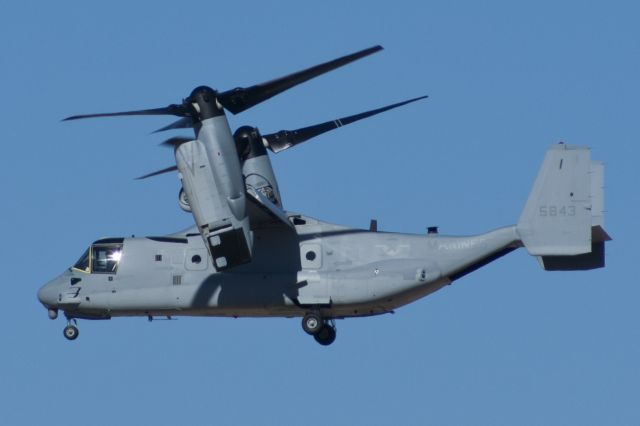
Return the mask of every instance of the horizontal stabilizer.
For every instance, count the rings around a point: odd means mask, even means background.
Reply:
[[[591,251],[588,253],[570,256],[540,256],[539,260],[544,269],[549,271],[574,270],[589,270],[605,267],[605,241],[612,240],[600,226],[594,226],[592,229],[592,236]]]

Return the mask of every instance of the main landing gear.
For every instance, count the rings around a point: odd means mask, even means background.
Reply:
[[[336,337],[336,329],[334,321],[331,319],[323,319],[317,312],[310,312],[305,315],[302,320],[302,328],[307,334],[312,335],[317,342],[323,346],[327,346],[334,342]]]

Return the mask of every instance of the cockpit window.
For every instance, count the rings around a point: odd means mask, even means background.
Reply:
[[[119,243],[101,244],[94,244],[90,248],[86,250],[80,258],[74,265],[72,269],[83,272],[90,273],[116,273],[120,259],[121,260],[123,244]]]
[[[122,244],[101,244],[97,245],[93,245],[91,249],[91,263],[92,267],[91,269],[93,273],[115,273],[122,255]]]
[[[89,273],[90,271],[90,253],[88,248],[74,265],[72,268],[80,271]]]

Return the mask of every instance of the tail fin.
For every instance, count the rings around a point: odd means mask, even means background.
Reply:
[[[589,147],[558,144],[549,148],[516,228],[522,242],[530,254],[538,256],[544,268],[548,270],[580,270],[604,267],[604,242],[610,240],[603,227],[604,188],[603,190],[604,167],[601,163],[591,161]]]

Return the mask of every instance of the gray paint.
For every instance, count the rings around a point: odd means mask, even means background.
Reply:
[[[387,312],[431,292],[449,282],[447,276],[517,241],[514,226],[471,237],[425,236],[375,232],[345,228],[301,216],[308,224],[296,226],[295,232],[283,227],[267,228],[255,231],[254,257],[251,263],[227,272],[217,272],[206,258],[195,268],[191,261],[192,255],[206,253],[202,238],[188,236],[188,244],[153,241],[145,238],[125,238],[122,258],[116,274],[90,274],[78,271],[68,271],[45,286],[38,295],[47,306],[62,308],[80,317],[87,315],[108,316],[141,315],[301,316],[309,309],[295,303],[332,304],[322,308],[323,314],[334,318]],[[311,262],[303,257],[310,250],[316,251],[316,258]],[[83,280],[74,286],[70,284],[72,276]],[[57,301],[59,293],[70,296],[62,302]],[[174,284],[174,276],[181,276],[179,285]],[[183,234],[198,232],[193,228]],[[154,260],[159,253],[163,261]]]
[[[226,245],[222,234],[234,234],[232,230],[241,230],[240,234],[244,239],[244,244],[241,250],[240,263],[250,260],[252,241],[246,203],[245,184],[239,159],[227,120],[224,114],[203,120],[195,127],[196,139],[179,145],[175,149],[176,164],[181,175],[183,188],[189,201],[189,207],[201,235],[218,269],[235,266],[234,255]]]
[[[106,318],[120,316],[188,315],[193,316],[302,316],[311,311],[319,312],[324,318],[342,318],[386,313],[429,294],[513,249],[524,246],[534,255],[560,257],[560,269],[585,269],[585,259],[566,254],[585,249],[577,246],[588,240],[590,251],[593,242],[606,241],[608,237],[602,228],[603,190],[603,166],[598,163],[591,163],[588,148],[563,146],[550,147],[517,226],[508,226],[475,236],[415,235],[354,229],[283,211],[261,194],[249,191],[248,216],[251,223],[253,241],[251,262],[223,271],[216,270],[196,226],[168,237],[181,238],[173,242],[152,240],[147,238],[125,238],[120,266],[115,274],[92,274],[70,269],[41,288],[37,296],[47,309],[63,309],[68,317],[87,318]],[[182,157],[205,164],[199,140],[181,145],[175,153],[185,183],[186,170]],[[202,189],[211,184],[210,175],[195,173],[192,188],[201,188],[193,194],[195,198],[207,193]],[[577,215],[549,214],[548,205],[565,206],[582,208]],[[601,259],[586,259],[587,266],[603,267],[604,246],[602,242]],[[218,202],[213,212],[225,204],[213,197],[197,204],[203,206]],[[73,285],[72,278],[81,278]],[[194,209],[196,223],[200,220]]]
[[[548,150],[518,224],[518,232],[531,255],[575,255],[591,252],[592,209],[590,169],[591,165],[589,149],[585,147],[571,146],[564,144],[556,144]]]

